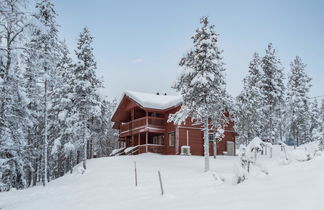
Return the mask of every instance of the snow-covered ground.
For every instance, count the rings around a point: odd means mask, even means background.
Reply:
[[[233,185],[234,165],[238,163],[238,157],[218,156],[216,160],[211,157],[211,172],[203,173],[203,157],[193,156],[166,156],[154,154],[145,154],[134,156],[123,156],[95,159],[88,161],[88,168],[85,174],[79,174],[77,168],[70,174],[51,182],[45,188],[41,186],[19,191],[15,190],[8,192],[0,193],[0,210],[7,210],[19,209],[24,210],[95,210],[136,209],[140,210],[171,209],[202,209],[225,210],[232,209],[238,210],[249,209],[276,210],[280,209],[291,210],[323,210],[324,182],[324,156],[316,156],[313,160],[301,162],[295,160],[286,166],[280,163],[279,147],[275,147],[273,158],[262,156],[257,160],[269,172],[269,176],[261,172],[253,171],[246,181],[238,185]],[[161,171],[165,194],[161,197],[158,175],[158,170]],[[136,161],[138,169],[138,188],[134,184],[134,161]],[[220,177],[225,182],[219,181],[214,177]]]

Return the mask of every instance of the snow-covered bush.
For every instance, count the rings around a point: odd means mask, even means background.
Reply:
[[[234,166],[234,175],[233,184],[239,184],[246,180],[247,178],[247,173],[245,169],[243,168],[241,164],[237,164],[235,165]]]
[[[322,140],[321,142],[320,140],[319,147],[319,151],[324,151],[324,140]]]
[[[239,155],[240,163],[235,165],[234,166],[234,175],[233,184],[238,184],[243,182],[247,177],[247,173],[248,173],[251,161],[248,157],[247,154],[247,149],[242,143],[239,148]]]
[[[317,155],[320,153],[318,153],[320,150],[320,141],[313,141],[315,142],[310,142],[301,146],[303,148],[304,148],[305,153],[307,157],[307,160],[311,160],[312,159]]]
[[[279,164],[283,165],[287,165],[287,164],[291,163],[291,159],[288,158],[287,151],[287,147],[288,147],[285,143],[280,141],[281,142],[278,142],[281,148],[279,149],[281,149],[281,153],[279,161]]]
[[[287,158],[290,161],[296,160],[297,161],[308,161],[319,155],[321,155],[320,150],[320,141],[313,141],[315,142],[310,142],[302,145],[296,148],[296,149],[289,152],[287,152]]]
[[[271,154],[272,152],[272,144],[265,142],[262,141],[259,137],[255,137],[247,146],[246,148],[248,157],[255,162],[257,160],[257,156],[259,152],[260,153],[264,151],[264,148],[270,148]],[[272,157],[272,154],[271,155]]]
[[[85,171],[84,167],[80,166],[79,165],[77,172],[78,170],[78,174],[84,174],[85,172]]]
[[[247,169],[248,167],[248,166],[250,159],[248,157],[247,153],[247,149],[242,143],[239,148],[239,152],[240,164],[242,167],[243,168]]]
[[[214,179],[217,183],[222,184],[225,180],[225,178],[221,176],[217,173],[216,172],[212,172],[212,175]]]

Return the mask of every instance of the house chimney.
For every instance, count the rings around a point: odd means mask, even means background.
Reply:
[[[157,91],[156,95],[160,95],[159,91],[158,93]]]

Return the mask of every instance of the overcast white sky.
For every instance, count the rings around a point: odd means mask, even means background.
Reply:
[[[58,21],[61,26],[61,36],[65,38],[72,53],[79,33],[86,24],[95,38],[94,45],[98,66],[98,74],[103,77],[105,86],[104,93],[111,99],[120,96],[125,89],[149,92],[158,92],[171,94],[175,93],[171,86],[176,77],[179,60],[192,45],[190,37],[199,25],[199,18],[205,15],[209,16],[219,35],[219,43],[224,52],[224,60],[226,64],[227,84],[229,92],[235,97],[242,89],[242,80],[248,69],[248,64],[254,52],[263,54],[268,42],[272,42],[277,51],[287,74],[289,64],[296,55],[300,56],[307,65],[307,74],[313,78],[311,96],[324,95],[324,11],[324,1],[261,1],[253,0],[241,1],[183,0],[173,1],[169,0],[151,1],[147,0],[127,1],[85,0],[71,0],[67,1],[55,0],[55,4],[59,15]]]

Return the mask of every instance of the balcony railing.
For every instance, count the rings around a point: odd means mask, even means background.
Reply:
[[[152,144],[144,144],[142,145],[137,145],[133,147],[126,148],[124,151],[124,154],[129,155],[139,154],[148,152],[153,153],[158,153],[162,154],[164,151],[164,145]]]
[[[163,118],[147,116],[148,117],[142,117],[126,123],[123,123],[120,128],[120,132],[122,133],[124,132],[131,131],[138,128],[147,126],[148,127],[152,127],[159,128],[163,129],[165,125],[165,119]]]

